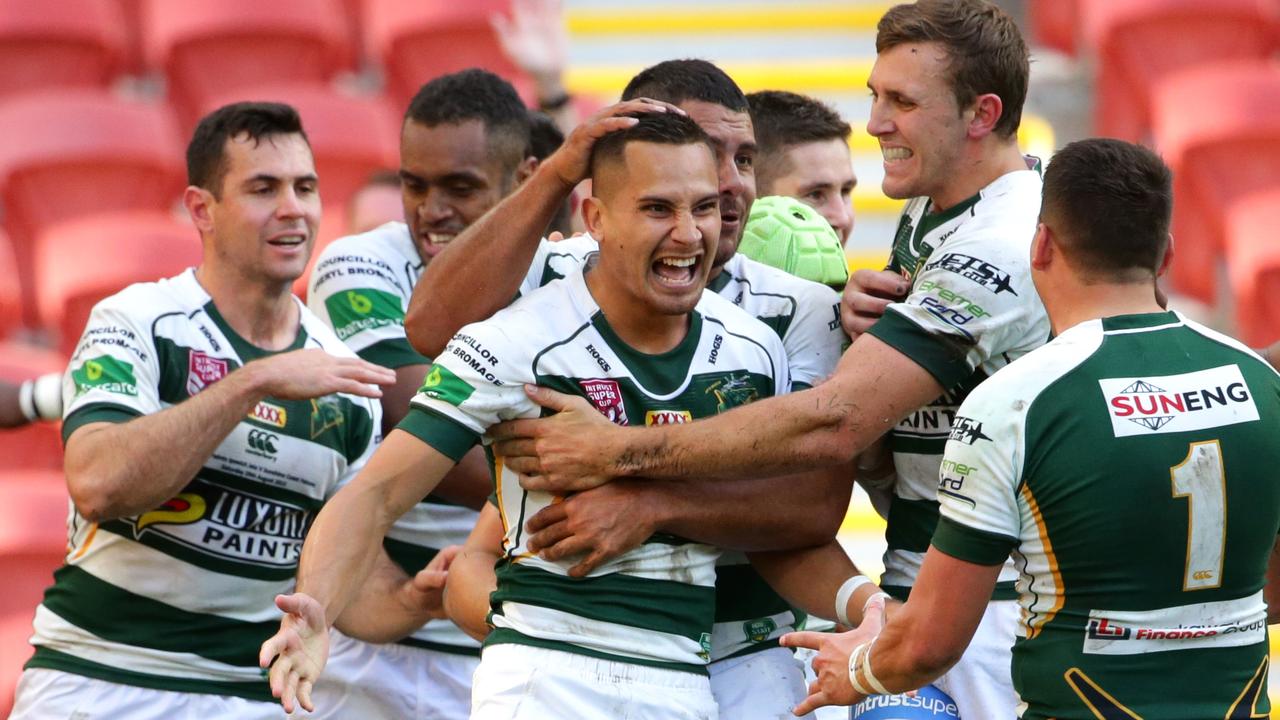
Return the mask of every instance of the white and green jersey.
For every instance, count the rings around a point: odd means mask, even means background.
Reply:
[[[782,341],[790,370],[792,390],[803,390],[831,376],[847,342],[839,318],[840,295],[829,287],[793,275],[736,253],[725,265],[720,274],[709,283],[707,288],[769,326]],[[804,615],[786,603],[750,565],[744,553],[726,550],[718,560],[716,625],[713,635],[712,660],[719,660],[777,646],[778,637],[797,628]],[[567,276],[586,262],[599,246],[592,237],[584,235],[557,242],[542,241],[520,291],[525,293],[555,279]]]
[[[937,481],[942,455],[958,407],[974,387],[1005,365],[1049,340],[1049,322],[1030,277],[1029,256],[1040,205],[1041,181],[1038,169],[1006,173],[964,202],[936,214],[927,198],[912,199],[903,211],[893,246],[889,269],[905,273],[911,284],[906,300],[892,304],[869,332],[929,371],[946,391],[940,398],[906,416],[888,435],[898,476],[887,520],[885,569],[880,585],[902,600],[913,585],[938,520]],[[1014,599],[1013,581],[1017,575],[1011,565],[1003,570],[994,599]]]
[[[539,416],[541,409],[526,397],[521,386],[531,383],[583,397],[618,425],[688,423],[786,390],[790,384],[784,350],[774,331],[714,294],[705,291],[690,319],[689,333],[677,347],[661,355],[645,355],[629,347],[616,334],[591,297],[581,270],[528,294],[490,319],[461,329],[432,367],[402,427],[455,460],[477,443],[488,427],[504,419]],[[521,643],[635,663],[704,673],[710,652],[710,633],[715,607],[715,548],[664,534],[602,565],[582,580],[566,576],[574,561],[548,562],[527,551],[526,520],[558,499],[552,494],[522,490],[518,475],[494,457],[495,500],[503,521],[505,557],[497,567],[498,587],[492,598],[492,631],[485,643]]]
[[[332,327],[344,343],[364,360],[392,369],[419,364],[426,365],[431,361],[415,351],[409,344],[403,324],[413,290],[426,267],[404,222],[390,222],[365,233],[341,238],[327,246],[319,257],[308,284],[308,305],[313,312]],[[383,543],[388,555],[411,576],[425,567],[441,548],[465,543],[479,516],[477,511],[430,495],[393,524]],[[445,619],[428,623],[398,643],[445,652],[478,656],[480,644]]]
[[[68,556],[36,613],[33,657],[26,667],[55,669],[123,684],[182,692],[211,693],[268,701],[273,700],[257,660],[258,647],[278,629],[280,615],[272,599],[292,590],[303,539],[322,503],[362,467],[377,443],[381,411],[375,400],[337,393],[312,400],[263,399],[228,435],[180,493],[154,509],[132,516],[92,524],[73,511],[70,517]],[[250,361],[270,355],[234,333],[190,270],[172,279],[134,285],[96,305],[64,378],[64,438],[89,422],[123,422],[165,410],[198,393]],[[284,351],[316,347],[343,358],[353,356],[332,331],[298,303],[301,320],[296,341]]]
[[[947,447],[939,483],[942,517],[932,543],[945,554],[984,565],[1001,563],[1012,552],[1022,575],[1017,584],[1023,619],[1013,651],[1013,680],[1029,719],[1158,718],[1162,720],[1267,717],[1268,646],[1263,588],[1268,560],[1280,529],[1280,442],[1280,375],[1243,345],[1172,313],[1151,313],[1086,321],[996,374],[974,391],[962,406]]]

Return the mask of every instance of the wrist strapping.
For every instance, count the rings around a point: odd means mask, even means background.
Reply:
[[[869,578],[859,573],[847,579],[838,590],[835,600],[835,610],[836,618],[839,622],[847,627],[853,627],[854,625],[847,616],[847,605],[854,592],[859,588],[872,582]]]
[[[18,395],[18,399],[19,409],[28,422],[34,422],[38,417],[34,402],[34,381],[29,379],[22,382],[19,388]]]

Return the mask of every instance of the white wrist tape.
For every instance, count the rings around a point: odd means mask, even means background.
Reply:
[[[849,657],[848,674],[850,682],[855,691],[864,696],[873,694],[870,688],[863,685],[858,678],[858,671],[863,662],[863,656],[867,651],[870,642],[855,646]]]
[[[60,373],[48,373],[34,380],[33,399],[34,409],[39,418],[46,421],[56,421],[61,419],[63,410],[62,395],[62,377]]]
[[[26,380],[21,383],[18,393],[18,399],[19,409],[28,422],[35,421],[38,416],[34,402],[34,380]]]
[[[847,605],[854,592],[859,588],[872,582],[869,578],[860,574],[851,577],[844,582],[838,591],[835,600],[835,610],[836,618],[839,622],[847,627],[853,627],[854,625],[847,616]]]
[[[872,670],[871,661],[871,652],[878,635],[867,645],[867,649],[864,655],[865,658],[862,664],[862,671],[866,679],[868,684],[876,694],[886,695],[891,694],[879,680],[875,676]]]

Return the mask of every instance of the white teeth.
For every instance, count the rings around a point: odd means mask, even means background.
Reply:
[[[666,265],[683,268],[693,266],[696,262],[696,258],[692,257],[686,258],[664,258],[660,259],[660,262]]]
[[[882,155],[885,161],[893,161],[904,160],[912,157],[913,153],[910,149],[901,147],[882,147]]]
[[[427,233],[427,237],[431,244],[446,244],[452,241],[457,236],[454,234]]]

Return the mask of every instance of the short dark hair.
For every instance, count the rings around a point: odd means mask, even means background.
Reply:
[[[540,111],[530,110],[529,115],[531,134],[531,155],[541,161],[553,153],[563,144],[565,138],[564,134],[549,115]]]
[[[256,144],[267,136],[298,134],[309,144],[297,111],[289,105],[271,102],[237,102],[218,108],[200,120],[187,147],[186,156],[188,184],[206,189],[217,198],[221,197],[221,185],[227,171],[226,141],[246,135]]]
[[[1143,147],[1115,139],[1094,138],[1070,143],[1054,155],[1045,173],[1041,219],[1054,233],[1073,267],[1091,277],[1110,282],[1129,282],[1147,279],[1157,271],[1167,250],[1172,204],[1172,172],[1155,153]]]
[[[786,91],[768,90],[747,94],[752,123],[759,150],[757,165],[757,185],[767,188],[775,178],[786,175],[791,169],[783,165],[786,150],[793,145],[834,140],[848,141],[852,127],[830,106],[814,98]]]
[[[435,78],[421,87],[410,102],[405,115],[405,122],[412,121],[430,127],[446,124],[459,124],[474,120],[482,120],[492,151],[500,157],[508,171],[513,171],[531,152],[530,128],[528,110],[511,84],[493,73],[477,68],[471,68]]]
[[[708,61],[699,59],[682,59],[665,61],[647,68],[631,79],[622,94],[623,101],[644,97],[677,105],[688,100],[700,101],[722,106],[736,112],[748,112],[748,103],[741,89],[723,70]]]
[[[626,146],[633,142],[645,142],[668,145],[704,144],[715,156],[715,149],[711,139],[699,125],[687,116],[675,113],[637,113],[629,116],[637,118],[640,122],[629,128],[608,133],[594,144],[591,157],[591,170],[593,178],[602,163],[621,160]]]
[[[950,81],[958,106],[965,109],[980,94],[993,93],[1001,99],[1003,111],[994,128],[996,135],[1006,138],[1012,137],[1019,127],[1028,87],[1029,69],[1029,53],[1025,42],[1012,18],[995,5],[985,0],[920,0],[916,3],[895,5],[879,21],[876,40],[876,50],[878,54],[899,45],[909,43],[937,42],[945,47],[949,58]]]

